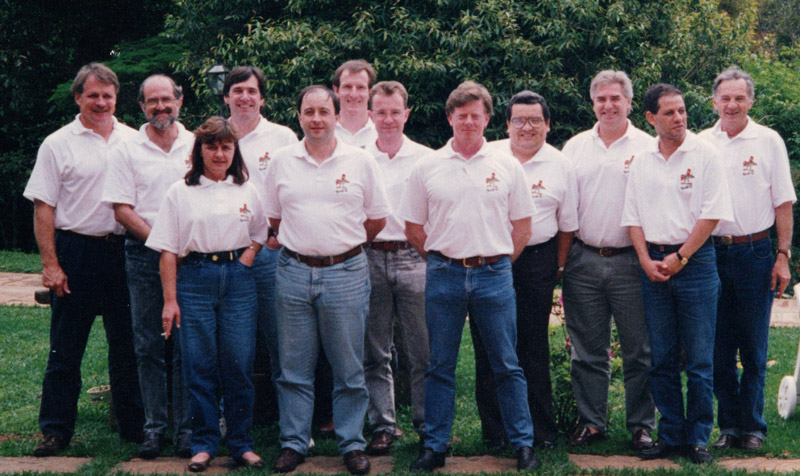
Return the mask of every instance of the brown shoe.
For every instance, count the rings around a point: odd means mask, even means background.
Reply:
[[[732,435],[728,434],[722,434],[716,442],[711,445],[713,449],[725,449],[734,447],[736,444],[736,437]]]
[[[68,442],[59,435],[52,434],[50,435],[46,435],[39,441],[34,450],[34,456],[39,457],[47,457],[52,456],[57,452],[67,448]]]
[[[597,441],[604,440],[606,439],[606,435],[598,430],[588,426],[584,426],[576,430],[567,444],[572,447],[587,446]]]
[[[763,445],[763,441],[758,437],[754,435],[745,435],[739,439],[738,444],[739,448],[744,450],[753,451],[761,449]]]
[[[389,451],[395,440],[394,435],[386,431],[379,431],[374,433],[373,434],[371,440],[364,451],[369,455],[376,456],[385,454]]]
[[[280,453],[274,464],[274,468],[275,472],[281,473],[292,472],[300,464],[304,462],[305,456],[290,448],[286,447],[281,449]]]
[[[650,447],[653,445],[653,441],[650,435],[648,430],[644,429],[640,429],[633,432],[632,442],[632,446],[633,450],[637,452]]]
[[[363,475],[369,473],[370,469],[370,464],[369,460],[363,452],[359,450],[353,450],[343,455],[344,463],[351,474],[358,475]]]

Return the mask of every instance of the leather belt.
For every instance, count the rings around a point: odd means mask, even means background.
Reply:
[[[593,252],[598,254],[603,257],[611,257],[632,251],[634,250],[633,246],[621,247],[622,248],[606,247],[599,248],[587,244],[581,240],[576,238],[576,241],[582,245],[586,249]]]
[[[374,241],[368,244],[371,249],[383,251],[397,251],[401,249],[408,249],[412,246],[406,241]]]
[[[712,237],[715,244],[728,245],[737,244],[741,244],[759,241],[769,237],[769,230],[765,230],[754,234],[740,236],[724,235],[714,236]]]
[[[664,245],[647,242],[648,249],[664,253],[673,253],[678,251],[682,247],[684,243],[673,245]],[[699,248],[712,244],[711,236]]]
[[[60,229],[55,230],[59,233],[68,235],[88,240],[95,241],[101,241],[113,243],[124,242],[124,235],[110,234],[100,236],[96,236],[81,234],[70,230]]]
[[[459,259],[451,258],[438,251],[430,250],[427,254],[432,254],[441,258],[451,264],[457,264],[467,268],[482,266],[492,264],[509,255],[497,255],[485,257],[477,256]]]
[[[238,258],[247,248],[241,248],[236,250],[215,252],[213,253],[189,252],[183,259],[193,261],[205,261],[220,264],[231,262]]]
[[[284,252],[291,257],[311,267],[326,267],[338,264],[352,257],[359,255],[363,250],[362,246],[360,245],[342,254],[331,256],[310,256],[302,255],[284,247]]]

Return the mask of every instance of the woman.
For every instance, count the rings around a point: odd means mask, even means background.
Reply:
[[[254,258],[267,238],[267,226],[260,199],[255,187],[247,183],[248,173],[239,150],[236,133],[229,121],[213,116],[197,129],[191,157],[192,165],[184,180],[173,184],[166,194],[146,245],[161,252],[160,269],[164,295],[163,324],[165,338],[169,337],[173,325],[181,328],[180,344],[184,362],[184,378],[189,397],[189,409],[193,430],[191,441],[192,458],[188,468],[191,472],[204,472],[216,454],[220,439],[217,393],[219,389],[223,395],[229,453],[239,464],[250,467],[262,467],[265,463],[253,450],[253,441],[249,434],[252,421],[254,394],[252,379],[256,326],[256,292],[251,267]]]

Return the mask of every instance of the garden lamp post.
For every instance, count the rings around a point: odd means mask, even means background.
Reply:
[[[207,80],[207,84],[213,95],[217,97],[219,102],[219,115],[224,117],[224,109],[223,90],[226,76],[229,71],[220,60],[217,60],[216,64],[208,69],[205,73]]]

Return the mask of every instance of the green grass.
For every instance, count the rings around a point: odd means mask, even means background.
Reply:
[[[39,433],[37,418],[43,372],[48,350],[49,309],[0,306],[0,435],[15,436],[0,443],[0,456],[19,456],[31,454]],[[136,456],[136,444],[122,442],[107,424],[108,402],[91,402],[84,390],[107,382],[106,346],[101,319],[97,320],[92,330],[82,368],[83,388],[79,401],[79,415],[73,445],[63,454],[69,456],[90,456],[94,459],[77,474],[84,475],[108,474],[116,464]],[[770,430],[763,450],[757,455],[779,458],[800,457],[800,447],[796,443],[799,415],[786,421],[778,416],[775,403],[778,386],[782,377],[793,373],[800,329],[771,329],[770,357],[774,364],[768,369],[766,392],[765,414]],[[481,441],[480,424],[474,400],[474,364],[469,333],[465,326],[457,372],[456,413],[453,431],[453,455],[474,455],[488,452]],[[579,451],[583,453],[632,455],[629,445],[630,434],[625,430],[622,383],[618,363],[613,364],[613,380],[609,400],[609,440]],[[395,470],[403,475],[417,454],[417,439],[411,423],[411,412],[407,406],[398,410],[399,425],[406,435],[393,450]],[[559,475],[577,474],[578,469],[569,462],[566,444],[563,437],[554,450],[537,452],[544,465],[538,474]],[[271,463],[279,451],[277,426],[253,428],[257,452]],[[682,470],[656,472],[705,476],[736,474],[715,466],[697,467],[678,457]],[[317,440],[317,446],[310,451],[310,455],[338,455],[334,440]],[[612,474],[616,475],[655,474],[644,471],[622,470],[607,471],[580,471],[581,474]],[[563,348],[563,328],[553,328],[551,345],[556,353]],[[714,451],[715,456],[747,457],[751,455],[738,450]],[[238,470],[236,474],[264,474],[249,470]],[[510,449],[504,455],[513,456]],[[715,429],[712,440],[718,435]]]
[[[0,250],[0,272],[33,273],[42,273],[42,268],[39,254],[27,253],[18,251]]]

